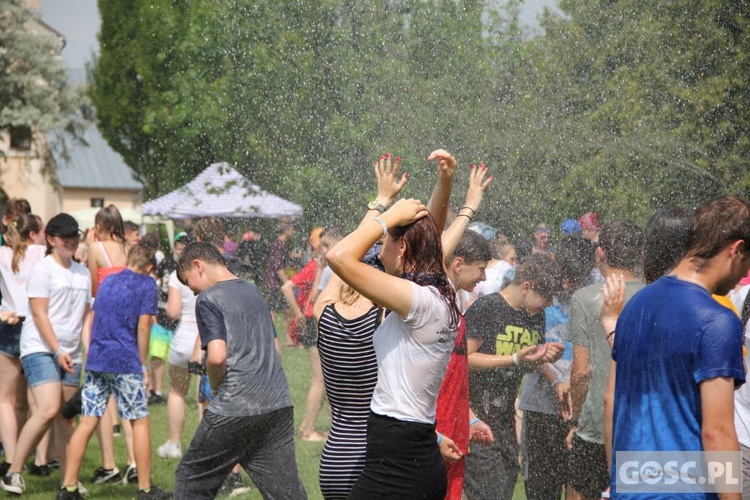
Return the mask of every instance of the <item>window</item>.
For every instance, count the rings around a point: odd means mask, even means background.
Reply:
[[[27,126],[10,126],[10,149],[27,151],[31,149],[32,136],[31,127]]]

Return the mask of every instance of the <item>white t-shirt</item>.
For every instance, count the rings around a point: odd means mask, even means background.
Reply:
[[[746,383],[734,392],[735,405],[734,406],[734,417],[737,436],[740,443],[746,447],[750,447],[750,384]],[[741,313],[744,302],[750,289],[750,285],[746,285],[737,292],[730,293],[730,297],[737,311]],[[745,344],[750,352],[750,320],[747,325],[743,325]],[[750,364],[750,354],[745,356],[745,362]]]
[[[2,296],[2,302],[0,306],[1,311],[14,311],[18,317],[25,317],[30,315],[28,307],[28,298],[26,288],[30,271],[33,266],[45,257],[46,245],[29,245],[22,259],[19,263],[19,271],[16,275],[12,270],[12,260],[13,250],[6,246],[0,247],[0,292]]]
[[[91,278],[87,268],[73,261],[70,268],[66,269],[55,261],[52,255],[47,255],[30,270],[27,292],[29,298],[49,298],[48,316],[61,349],[72,357],[74,363],[82,363],[81,342],[81,335],[84,311],[91,300]],[[29,317],[23,324],[20,345],[21,357],[34,353],[45,352],[54,354],[41,336],[33,319]]]
[[[499,292],[501,288],[506,272],[514,266],[509,263],[500,259],[496,264],[485,270],[486,279],[475,286],[475,291],[479,297]]]
[[[174,270],[169,276],[168,286],[179,290],[181,297],[181,310],[179,322],[175,332],[175,336],[184,331],[191,334],[196,333],[198,329],[195,313],[195,308],[196,298],[192,290],[188,287],[180,282]]]
[[[374,333],[373,343],[378,365],[378,380],[371,403],[371,410],[378,414],[392,417],[400,420],[434,424],[437,396],[448,365],[458,331],[458,325],[451,326],[450,311],[435,287],[421,286],[411,283],[413,290],[413,300],[411,310],[405,320],[395,313],[390,313]]]

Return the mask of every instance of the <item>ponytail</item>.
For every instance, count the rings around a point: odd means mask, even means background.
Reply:
[[[20,214],[17,219],[8,224],[6,233],[4,237],[8,244],[12,249],[11,269],[14,274],[18,274],[20,267],[20,263],[24,257],[26,250],[29,245],[30,236],[32,232],[41,233],[42,225],[41,219],[37,216],[32,214]]]

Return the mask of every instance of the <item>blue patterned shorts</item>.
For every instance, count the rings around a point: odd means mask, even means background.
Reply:
[[[128,420],[136,420],[148,417],[147,395],[143,374],[127,374],[94,372],[90,371],[86,373],[82,394],[82,414],[86,416],[103,417],[110,395],[114,393],[117,408],[121,418]]]

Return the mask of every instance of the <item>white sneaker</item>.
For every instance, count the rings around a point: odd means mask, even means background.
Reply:
[[[13,493],[18,495],[22,495],[25,490],[25,484],[23,479],[20,473],[13,472],[3,477],[0,485],[6,492]]]
[[[174,459],[181,458],[182,454],[181,447],[179,444],[168,441],[157,449],[157,455],[162,458],[169,458]]]

